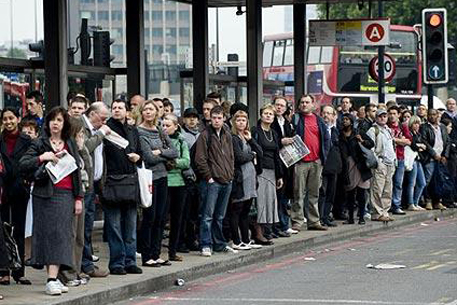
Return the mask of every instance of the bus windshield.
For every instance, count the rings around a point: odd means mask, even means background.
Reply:
[[[418,81],[419,77],[417,47],[417,38],[415,32],[411,31],[391,31],[390,41],[401,46],[396,48],[386,47],[386,53],[393,57],[396,63],[396,73],[392,81],[386,84],[387,93],[408,94],[415,94],[418,90]],[[370,77],[368,72],[371,59],[377,56],[377,48],[364,47],[360,46],[346,46],[340,48],[339,52],[338,85],[338,91],[347,93],[354,92],[374,92],[378,90],[376,82]]]

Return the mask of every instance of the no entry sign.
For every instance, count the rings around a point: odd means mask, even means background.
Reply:
[[[384,78],[386,82],[388,82],[392,80],[395,75],[396,71],[396,67],[395,60],[389,55],[385,54],[384,57]],[[379,65],[378,56],[376,56],[370,61],[369,66],[369,73],[372,78],[376,81],[380,80],[379,79],[379,72],[378,74]]]

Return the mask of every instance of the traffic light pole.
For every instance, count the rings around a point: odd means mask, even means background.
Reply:
[[[427,87],[428,104],[428,109],[433,109],[433,101],[434,91],[433,86],[432,84],[428,84]]]
[[[378,51],[378,103],[385,103],[385,92],[384,94],[385,87],[384,62],[385,46],[379,46]],[[380,19],[383,15],[383,2],[384,1],[380,0],[378,2],[378,15]]]

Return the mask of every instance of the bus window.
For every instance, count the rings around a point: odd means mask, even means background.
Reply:
[[[281,66],[283,65],[283,61],[285,44],[285,40],[281,40],[279,41],[275,41],[275,44],[273,56],[273,66]]]
[[[264,44],[263,64],[263,67],[271,67],[273,48],[273,41],[266,41]]]
[[[319,64],[320,58],[320,52],[321,48],[318,46],[310,46],[308,50],[308,59],[307,63],[310,64]]]
[[[284,66],[289,66],[293,65],[294,60],[293,55],[294,57],[293,48],[293,41],[292,39],[288,39],[286,43],[285,57],[284,60]]]
[[[325,46],[321,48],[323,49],[322,50],[320,62],[322,64],[330,64],[332,63],[333,51],[333,46]]]

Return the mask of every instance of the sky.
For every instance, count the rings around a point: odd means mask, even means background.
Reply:
[[[42,6],[43,0],[0,0],[0,32],[0,45],[11,40],[11,16],[10,11],[12,2],[13,18],[13,39],[16,40],[30,39],[34,40],[37,32],[38,40],[43,39],[43,27]],[[239,53],[240,61],[244,61],[246,57],[246,39],[245,32],[246,14],[239,16],[236,15],[236,8],[220,8],[219,13],[220,53],[220,60],[225,61],[228,53]],[[263,9],[263,35],[278,33],[284,32],[284,6],[276,6]],[[210,45],[216,42],[216,18],[215,9],[210,9],[209,14],[209,41]],[[37,7],[37,31],[35,31],[35,2]]]

